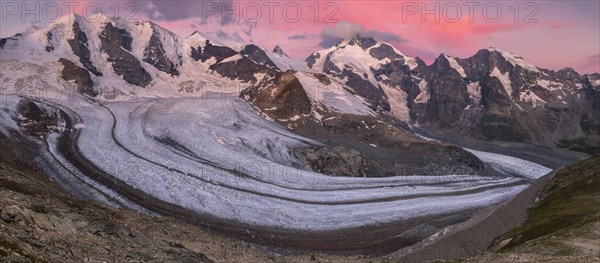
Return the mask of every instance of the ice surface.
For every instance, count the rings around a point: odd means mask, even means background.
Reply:
[[[136,188],[161,199],[201,213],[209,213],[219,217],[262,226],[275,226],[293,229],[311,229],[320,230],[369,225],[486,206],[509,198],[524,188],[518,177],[506,177],[498,178],[460,175],[369,178],[332,177],[297,168],[291,152],[292,147],[314,145],[318,143],[292,133],[286,129],[262,118],[245,102],[233,99],[210,98],[170,99],[162,98],[105,104],[106,108],[92,103],[59,101],[81,116],[85,128],[80,130],[79,146],[84,156],[106,171]],[[510,159],[497,161],[498,156],[491,155],[488,161],[524,177],[533,175],[511,167]],[[117,120],[113,136],[113,113]]]

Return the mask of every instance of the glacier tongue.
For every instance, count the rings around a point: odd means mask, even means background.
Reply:
[[[303,145],[317,145],[318,143],[294,134],[282,127],[264,119],[245,103],[229,98],[217,97],[193,99],[141,99],[137,101],[110,103],[101,106],[79,96],[55,101],[64,107],[80,125],[78,145],[82,156],[104,171],[133,187],[166,202],[179,205],[195,212],[257,226],[316,231],[358,227],[399,221],[431,215],[437,215],[484,207],[506,200],[526,187],[520,178],[454,175],[440,176],[403,176],[383,178],[363,178],[333,177],[297,168],[293,157],[289,154],[291,148]],[[538,178],[545,170],[536,168],[535,164],[525,162],[518,169],[510,168],[514,160],[497,155],[490,155],[488,159],[499,168],[527,177]],[[67,162],[61,157],[57,162]]]

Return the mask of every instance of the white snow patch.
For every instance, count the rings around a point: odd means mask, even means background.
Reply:
[[[444,55],[445,57],[448,61],[451,67],[457,71],[460,75],[462,78],[466,78],[467,76],[464,70],[460,65],[454,58]]]
[[[532,91],[528,89],[524,91],[521,91],[520,93],[520,97],[519,97],[521,101],[526,102],[532,104],[533,107],[543,106],[546,102],[538,96]]]
[[[530,71],[536,72],[539,73],[541,72],[538,68],[531,64],[527,62],[521,57],[519,56],[506,51],[495,48],[492,47],[487,50],[492,51],[496,51],[500,53],[504,58],[514,66],[519,66]]]
[[[306,72],[299,72],[296,75],[311,100],[326,107],[339,112],[360,115],[373,115],[375,114],[370,108],[366,106],[366,102],[363,99],[352,94],[347,91],[342,84],[332,77],[328,77],[332,83],[329,86],[322,83],[310,73]]]
[[[284,54],[283,56],[276,53],[268,52],[267,53],[268,57],[270,58],[277,67],[278,68],[283,71],[289,70],[302,71],[309,71],[309,69],[305,62],[296,60]]]
[[[500,80],[509,98],[512,98],[512,92],[513,90],[511,84],[509,72],[502,74],[496,66],[490,74],[490,76],[495,77],[499,80]]]
[[[408,65],[411,70],[415,69],[418,65],[415,58],[406,56],[404,57],[405,61],[405,65]]]
[[[418,85],[419,87],[420,93],[415,97],[414,102],[423,104],[427,103],[430,97],[430,93],[427,88],[428,83],[427,82],[426,80],[421,80]]]
[[[562,89],[563,85],[562,83],[557,83],[550,80],[539,79],[537,80],[536,81],[537,85],[541,86],[543,88],[548,90],[553,91],[557,90]]]
[[[210,32],[202,32],[198,33],[202,38],[207,39],[214,45],[228,47],[234,50],[239,51],[243,49],[247,44],[239,34],[235,32],[233,33],[227,33],[221,30],[218,30]]]

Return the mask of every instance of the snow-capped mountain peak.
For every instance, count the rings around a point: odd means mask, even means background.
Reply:
[[[210,32],[198,32],[202,37],[209,40],[213,45],[222,46],[228,47],[237,51],[241,50],[245,46],[248,44],[238,33],[227,33],[221,30],[218,30]]]
[[[273,50],[272,53],[276,54],[282,57],[289,57],[278,44]]]
[[[509,62],[514,66],[519,66],[527,70],[535,72],[540,73],[539,69],[537,67],[530,63],[526,61],[520,56],[507,51],[506,51],[493,47],[486,49],[491,52],[497,52],[500,54]]]
[[[398,88],[405,73],[414,69],[418,66],[417,60],[403,54],[390,44],[373,38],[356,35],[351,38],[340,42],[336,46],[323,50],[314,53],[306,59],[307,66],[314,71],[324,73],[337,79],[349,87],[352,91],[365,99],[373,110],[380,109],[391,112],[397,119],[408,120],[407,95]]]

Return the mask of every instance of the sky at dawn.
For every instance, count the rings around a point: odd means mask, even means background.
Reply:
[[[0,1],[2,18],[0,25],[0,37],[8,37],[20,32],[31,25],[42,26],[61,16],[74,12],[82,15],[92,21],[96,13],[134,20],[150,20],[182,36],[186,36],[196,31],[213,31],[218,29],[230,33],[236,32],[245,40],[270,50],[278,44],[292,57],[302,60],[315,51],[330,47],[339,41],[357,34],[376,38],[390,43],[407,55],[420,57],[429,64],[441,53],[460,58],[469,57],[482,48],[495,47],[517,54],[539,67],[556,70],[571,66],[581,73],[600,72],[600,0],[562,1],[366,1],[362,0],[334,1],[140,1]]]

